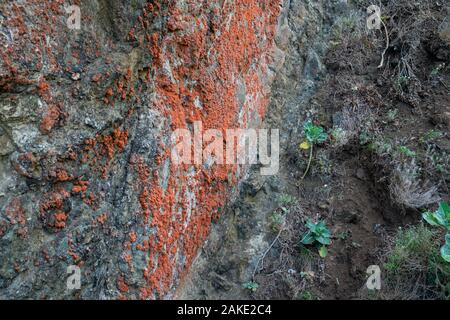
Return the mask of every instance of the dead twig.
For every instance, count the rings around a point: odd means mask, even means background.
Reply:
[[[382,54],[381,61],[378,67],[378,69],[382,68],[384,64],[385,55],[389,47],[390,43],[389,35],[387,27],[385,23],[381,20],[381,22],[385,30],[386,36],[386,46]]]
[[[284,225],[283,225],[276,237],[267,249],[263,254],[258,260],[257,262],[254,270],[252,276],[253,282],[255,277],[255,276],[258,271],[259,266],[269,252],[278,240],[280,238],[281,234],[284,230]]]

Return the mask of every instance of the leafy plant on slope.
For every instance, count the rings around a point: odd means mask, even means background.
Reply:
[[[328,139],[328,135],[322,127],[314,125],[310,119],[304,125],[304,133],[306,137],[306,141],[300,145],[300,149],[310,150],[309,158],[307,167],[301,179],[303,180],[306,176],[310,168],[313,156],[313,147],[315,144],[319,144],[324,142]]]
[[[425,212],[423,215],[423,219],[431,225],[434,226],[444,227],[447,231],[450,231],[450,206],[444,202],[440,202],[439,207],[435,212]],[[445,243],[443,247],[442,245],[441,252],[441,256],[445,261],[450,262],[450,234],[445,235]]]
[[[329,230],[326,226],[324,221],[320,221],[317,223],[313,223],[312,220],[307,220],[306,226],[309,230],[306,232],[301,241],[302,244],[306,245],[310,245],[314,244],[319,246],[319,253],[322,258],[325,258],[328,252],[326,246],[331,244],[331,234]]]

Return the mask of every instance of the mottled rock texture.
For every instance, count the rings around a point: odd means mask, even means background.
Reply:
[[[275,68],[281,61],[273,48],[281,2],[274,0],[77,0],[25,0],[0,2],[0,298],[160,299],[173,297],[209,231],[211,222],[220,212],[246,170],[239,166],[174,166],[170,160],[171,132],[179,128],[191,128],[194,121],[202,121],[204,129],[256,127],[264,118]],[[81,267],[81,290],[67,290],[67,268],[70,264]],[[81,30],[67,28],[68,13],[64,9],[70,5],[79,5],[81,9]]]

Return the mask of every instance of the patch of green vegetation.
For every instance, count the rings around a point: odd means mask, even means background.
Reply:
[[[346,232],[340,232],[337,236],[338,239],[343,240],[347,240],[349,238],[350,234],[350,232],[348,231],[344,231]]]
[[[374,152],[380,156],[393,154],[392,153],[393,149],[392,143],[387,140],[376,140],[374,141],[368,145],[368,148],[369,150]]]
[[[434,233],[430,230],[422,225],[405,230],[400,230],[396,238],[393,249],[390,253],[384,266],[387,271],[392,272],[401,272],[406,271],[405,266],[413,259],[428,260],[428,256],[434,256],[436,251],[434,239]]]
[[[306,247],[302,245],[300,246],[299,247],[299,251],[300,255],[303,260],[311,262],[314,261],[315,257],[314,253]]]
[[[270,224],[271,228],[274,232],[278,232],[282,227],[284,223],[284,217],[282,214],[275,212],[270,216]]]
[[[412,158],[416,157],[416,153],[409,148],[405,146],[399,146],[398,149],[397,149],[400,154],[400,155],[404,155],[404,156]]]
[[[248,282],[247,282],[242,285],[244,289],[246,289],[252,292],[256,292],[259,287],[259,284],[255,282],[251,281],[250,281]]]
[[[442,137],[442,132],[431,129],[432,130],[429,130],[420,137],[419,141],[421,144],[425,144],[433,141]]]
[[[398,92],[404,92],[407,88],[411,80],[411,77],[402,75],[399,75],[394,83],[394,87],[397,91]]]
[[[425,212],[423,215],[423,219],[430,225],[444,228],[446,231],[450,231],[450,206],[444,202],[440,202],[439,207],[435,212]],[[450,234],[445,235],[445,243],[442,247],[440,251],[442,257],[445,261],[450,262]]]
[[[392,109],[387,112],[387,117],[388,121],[393,122],[397,119],[398,115],[398,110],[396,109]]]
[[[313,300],[317,300],[317,298],[312,292],[308,291],[304,291],[299,294],[299,300],[305,300],[309,301]]]
[[[448,151],[442,150],[441,150],[430,145],[429,145],[426,152],[426,159],[435,170],[439,173],[444,175],[448,173],[449,155]]]
[[[318,247],[319,255],[324,259],[327,255],[328,251],[327,246],[331,244],[331,234],[329,230],[326,226],[324,221],[320,221],[317,223],[312,222],[312,220],[308,220],[305,226],[309,229],[302,238],[301,243],[305,245],[314,245]]]
[[[373,141],[373,138],[371,134],[365,131],[363,131],[360,133],[359,140],[361,146],[367,145]]]
[[[448,287],[450,283],[450,266],[441,256],[439,252],[439,245],[436,239],[436,233],[422,225],[418,225],[405,230],[400,230],[397,235],[393,246],[387,256],[384,267],[387,272],[386,277],[386,281],[387,285],[395,285],[402,284],[404,290],[417,290],[417,282],[419,278],[423,279],[420,290],[417,294],[424,298],[433,293],[434,298],[436,294],[440,297],[444,297],[449,294]]]
[[[286,211],[288,207],[296,204],[297,203],[297,199],[294,197],[288,194],[281,194],[278,200],[283,210],[283,208],[286,209],[282,211]]]
[[[272,213],[269,219],[270,226],[273,231],[278,232],[283,226],[285,222],[285,216],[291,209],[291,207],[297,203],[297,199],[294,197],[288,194],[281,194],[278,198],[279,207]]]
[[[441,71],[445,69],[446,66],[445,63],[442,63],[433,68],[431,72],[430,71],[430,76],[433,77],[434,77],[438,76],[441,72]]]
[[[316,156],[317,170],[316,172],[318,172],[323,175],[331,175],[332,171],[332,161],[331,161],[326,153],[319,152]]]

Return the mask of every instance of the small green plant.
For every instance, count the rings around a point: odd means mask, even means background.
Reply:
[[[397,148],[399,153],[408,157],[415,157],[416,155],[416,153],[407,147],[405,146],[401,146]]]
[[[339,233],[337,236],[338,239],[343,240],[347,240],[351,234],[350,233],[349,231],[346,231]]]
[[[274,212],[270,217],[270,223],[271,227],[274,232],[277,232],[283,227],[284,223],[284,215],[280,214],[281,213]]]
[[[374,137],[371,142],[367,145],[367,149],[372,152],[376,153],[377,155],[382,156],[391,155],[393,151],[393,148],[392,141],[388,139],[383,139],[379,137]]]
[[[293,205],[297,202],[296,198],[288,194],[281,194],[278,200],[279,200],[280,205],[282,210],[286,213],[288,210],[287,208]]]
[[[318,246],[319,253],[322,258],[325,258],[328,252],[326,245],[327,246],[331,244],[331,234],[329,230],[326,226],[324,221],[320,221],[317,223],[312,222],[312,220],[307,220],[306,226],[308,230],[302,238],[301,243],[305,245],[314,245]]]
[[[425,144],[434,140],[438,139],[442,137],[442,132],[431,129],[432,130],[430,130],[423,134],[419,140],[419,141],[421,144]]]
[[[256,292],[259,287],[259,284],[255,282],[251,281],[247,282],[243,284],[243,288],[253,292]]]
[[[316,298],[313,293],[312,293],[309,291],[305,291],[299,294],[299,299],[301,300],[305,300],[309,301],[316,300]]]
[[[435,212],[425,212],[423,215],[423,219],[428,223],[433,226],[442,227],[448,231],[450,231],[450,206],[444,202],[440,202],[439,207]],[[442,257],[445,261],[450,262],[450,234],[445,235],[445,243],[442,247],[440,252]]]
[[[303,176],[302,175],[302,180],[305,178],[310,168],[313,156],[313,147],[315,144],[319,144],[324,142],[328,139],[328,135],[322,127],[314,125],[311,120],[307,120],[304,125],[304,133],[306,137],[307,141],[306,141],[300,145],[300,149],[309,149],[310,151],[308,163],[307,167]]]
[[[396,109],[392,109],[387,112],[387,118],[390,122],[394,122],[396,119],[398,115],[398,110]]]
[[[296,198],[288,194],[282,193],[278,198],[278,205],[277,209],[273,212],[269,218],[270,221],[270,225],[273,231],[278,232],[283,226],[285,222],[286,216],[290,211],[292,206],[296,204],[297,202]]]
[[[362,131],[360,134],[359,139],[360,145],[363,146],[369,144],[373,139],[372,135],[369,133],[365,131]]]
[[[435,77],[439,75],[444,68],[445,70],[445,63],[442,63],[440,64],[431,70],[430,75],[431,77]]]
[[[408,86],[411,80],[411,77],[402,75],[399,75],[394,84],[394,86],[398,93],[399,92],[404,92],[405,90]]]

